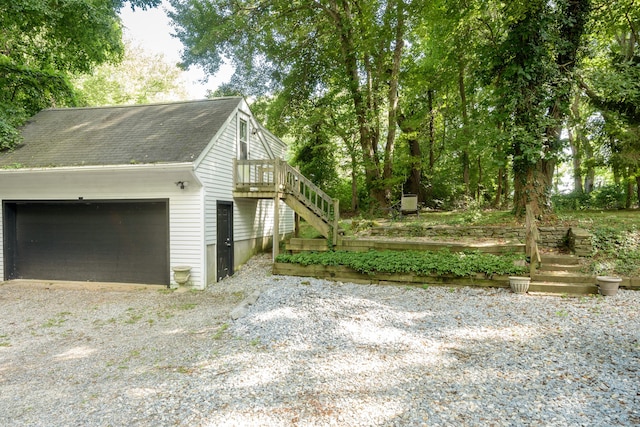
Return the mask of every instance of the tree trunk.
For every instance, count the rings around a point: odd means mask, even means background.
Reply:
[[[421,189],[421,152],[419,142],[417,139],[410,139],[409,144],[411,159],[411,169],[410,174],[405,184],[406,192],[417,195],[419,203],[424,201],[424,193]]]
[[[415,194],[418,196],[418,202],[425,202],[425,193],[422,189],[421,181],[422,179],[422,152],[418,138],[410,135],[416,135],[418,130],[416,124],[418,121],[414,118],[408,119],[402,114],[398,114],[398,125],[404,134],[408,136],[407,143],[409,148],[411,171],[404,184],[405,192]]]
[[[632,200],[634,196],[634,183],[630,176],[629,177],[625,179],[626,184],[625,199],[625,207],[626,209],[630,209],[632,205]]]
[[[396,127],[398,107],[398,95],[399,77],[402,54],[404,43],[404,14],[403,1],[399,1],[397,7],[397,19],[395,39],[395,44],[391,71],[389,79],[388,102],[388,129],[385,147],[383,177],[386,182],[390,182],[392,175],[392,171],[393,161],[392,157],[396,135]],[[390,187],[386,183],[387,190],[386,199],[391,200]]]
[[[584,188],[582,185],[582,150],[580,150],[580,139],[576,134],[575,137],[573,131],[570,126],[567,130],[567,133],[569,137],[569,145],[571,148],[571,155],[573,166],[573,190],[577,193],[584,193]]]
[[[358,165],[357,158],[355,154],[355,150],[353,150],[351,157],[351,202],[351,208],[352,212],[358,212],[359,208],[358,186],[357,183],[357,169]]]
[[[483,194],[482,190],[482,186],[483,172],[481,161],[481,156],[478,156],[477,158],[478,176],[477,185],[476,187],[477,201],[481,203]]]
[[[584,184],[583,188],[585,193],[589,194],[593,191],[595,183],[595,166],[593,149],[589,140],[586,138],[582,140],[582,145],[585,157],[588,161],[587,162],[586,173],[584,179]]]
[[[499,167],[496,179],[496,192],[493,204],[493,207],[496,208],[500,207],[503,188],[503,181],[502,179],[503,169]]]
[[[507,170],[506,168],[507,167],[503,168],[503,180],[502,178],[503,186],[503,197],[502,206],[507,206],[509,201],[509,196],[511,189],[510,191],[509,183],[510,183]]]
[[[470,164],[469,155],[467,150],[463,150],[462,155],[461,164],[462,162],[462,176],[464,188],[465,195],[470,196]]]
[[[435,136],[435,112],[433,104],[433,98],[434,90],[430,88],[427,92],[428,105],[429,113],[429,139],[428,137],[429,145],[429,172],[431,172],[435,163],[435,147],[436,143]]]
[[[572,154],[573,173],[574,185],[574,191],[581,194],[584,192],[582,172],[582,148],[581,150],[582,136],[578,126],[580,117],[579,106],[579,95],[576,94],[570,110],[571,114],[571,120],[574,124],[568,127],[568,136],[570,147]]]
[[[369,114],[374,115],[376,111],[368,111],[366,96],[363,92],[360,82],[360,75],[358,67],[357,52],[354,44],[353,27],[350,22],[344,22],[341,14],[336,12],[333,16],[340,38],[340,46],[351,98],[353,102],[357,123],[365,171],[365,179],[367,188],[372,196],[382,208],[388,206],[384,185],[380,171],[377,150],[378,142],[376,138],[376,133],[369,119]],[[351,17],[351,12],[348,2],[344,2],[343,7],[344,16]]]
[[[526,205],[530,204],[533,215],[536,219],[540,219],[551,212],[549,201],[549,190],[551,187],[551,182],[548,174],[549,166],[548,162],[541,160],[534,164],[524,161],[514,161],[514,212],[516,216],[523,217],[526,212]]]
[[[579,145],[579,141],[577,137],[575,137],[573,132],[570,127],[568,130],[568,137],[572,155],[573,175],[574,187],[574,191],[578,193],[583,193],[584,191],[582,176],[581,151]]]
[[[638,204],[638,208],[640,209],[640,173],[636,175],[636,192]]]
[[[465,191],[465,195],[470,196],[470,166],[469,153],[466,147],[469,145],[468,136],[469,130],[468,128],[469,124],[467,108],[465,87],[464,78],[464,64],[461,60],[458,64],[458,83],[461,106],[461,110],[463,126],[462,132],[464,141],[463,142],[465,148],[463,148],[461,157],[462,167],[462,175]]]
[[[534,215],[538,218],[551,213],[551,209],[549,193],[552,186],[552,182],[555,166],[554,155],[561,152],[560,131],[569,111],[572,72],[576,64],[576,56],[581,44],[581,40],[590,10],[590,0],[567,0],[565,12],[565,17],[559,28],[559,43],[561,47],[555,60],[556,70],[565,78],[548,81],[555,102],[547,109],[546,117],[552,119],[542,135],[542,149],[545,155],[533,164],[523,159],[519,159],[523,154],[524,147],[516,146],[514,165],[514,207],[516,214],[520,216],[524,215],[526,203],[530,202]],[[533,126],[538,119],[531,121],[527,105],[523,102],[521,111],[516,111],[516,117],[524,119],[524,125]],[[533,94],[539,89],[540,81],[536,85],[529,88]],[[526,65],[526,60],[521,58]]]

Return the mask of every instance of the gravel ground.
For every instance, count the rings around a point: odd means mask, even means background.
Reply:
[[[0,425],[5,426],[249,426],[338,425],[342,426],[413,425],[442,426],[607,426],[640,424],[640,292],[622,291],[615,297],[568,298],[511,294],[507,290],[439,287],[417,288],[345,284],[313,279],[270,276],[267,256],[254,257],[237,275],[200,292],[72,290],[12,283],[0,285]],[[257,290],[261,296],[239,320],[230,320],[230,311]]]

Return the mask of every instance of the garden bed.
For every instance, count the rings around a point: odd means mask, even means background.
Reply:
[[[497,255],[478,252],[452,252],[448,250],[432,251],[373,251],[364,252],[336,251],[303,253],[288,255],[283,254],[278,256],[273,268],[274,274],[317,277],[362,283],[446,284],[508,287],[508,276],[528,274],[523,254],[511,254]]]

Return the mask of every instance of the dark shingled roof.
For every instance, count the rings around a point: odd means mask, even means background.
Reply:
[[[207,146],[234,110],[240,105],[242,97],[232,97],[209,100],[162,104],[87,108],[69,108],[44,110],[32,117],[22,130],[23,143],[9,152],[0,153],[0,167],[18,167],[25,168],[94,165],[109,165],[187,162],[194,162]]]

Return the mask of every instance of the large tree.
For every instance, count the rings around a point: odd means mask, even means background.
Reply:
[[[78,105],[87,106],[95,106],[129,104],[141,104],[182,99],[187,99],[188,95],[184,83],[181,79],[181,70],[174,64],[169,63],[164,55],[148,53],[142,47],[133,45],[128,41],[125,45],[125,53],[121,62],[115,64],[107,63],[97,66],[92,73],[79,76],[72,81],[76,88]]]
[[[117,12],[125,5],[144,8],[157,6],[161,0],[5,0],[0,3],[0,148],[9,148],[20,139],[16,129],[27,117],[44,108],[55,105],[74,104],[74,92],[69,77],[77,73],[88,73],[98,64],[119,59],[123,50],[121,26]]]
[[[637,166],[638,140],[635,123],[638,101],[638,0],[512,0],[435,0],[431,2],[400,0],[171,0],[176,34],[184,45],[183,66],[200,65],[212,76],[225,60],[232,60],[237,72],[223,91],[260,98],[271,128],[298,139],[302,161],[324,155],[309,149],[312,145],[334,146],[344,154],[335,163],[351,167],[351,176],[353,196],[361,173],[366,177],[366,194],[378,205],[384,205],[402,181],[404,191],[414,192],[434,205],[465,206],[454,202],[474,196],[478,202],[503,206],[512,193],[516,214],[522,214],[529,203],[539,217],[551,211],[550,197],[555,166],[566,154],[562,129],[567,128],[576,157],[576,181],[592,188],[596,143],[588,138],[589,116],[606,118],[610,149],[621,171],[630,175]],[[587,107],[579,82],[592,99],[591,108]]]
[[[498,49],[493,69],[500,101],[498,106],[503,116],[505,131],[510,134],[513,159],[514,181],[514,207],[517,215],[523,215],[528,203],[537,217],[551,212],[550,196],[553,174],[557,158],[561,152],[560,131],[569,111],[569,103],[572,85],[572,75],[590,9],[590,0],[564,0],[553,2],[536,0],[524,2],[512,2],[505,6],[503,20],[507,25],[505,36]]]
[[[398,108],[399,75],[406,34],[413,21],[421,12],[403,0],[378,0],[365,2],[354,0],[305,0],[294,2],[287,0],[170,0],[175,10],[171,15],[176,27],[178,37],[185,46],[183,58],[185,66],[200,65],[213,76],[224,59],[229,58],[237,68],[232,83],[242,88],[246,95],[271,93],[288,100],[311,99],[325,94],[329,87],[343,91],[349,95],[355,121],[368,189],[375,200],[384,207],[389,201]]]
[[[581,86],[587,95],[592,106],[599,109],[604,131],[608,134],[605,140],[605,151],[610,153],[610,165],[616,175],[621,174],[627,179],[627,207],[631,206],[632,186],[636,185],[636,197],[640,202],[640,8],[635,0],[615,0],[598,5],[590,38],[591,58],[583,72],[585,79],[580,81]]]

